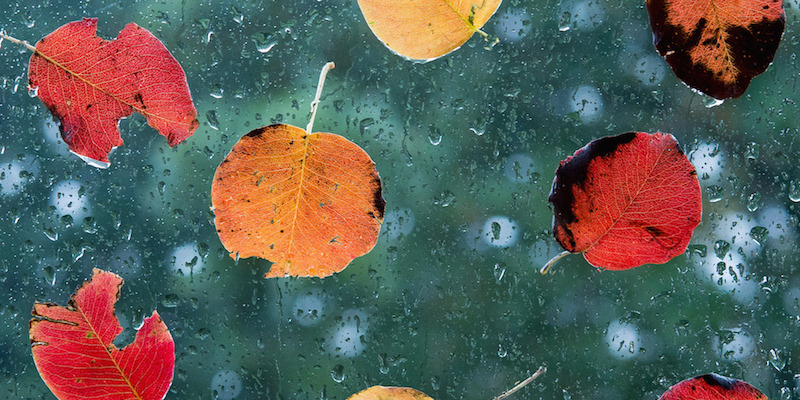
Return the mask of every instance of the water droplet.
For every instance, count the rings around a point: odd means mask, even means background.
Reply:
[[[52,241],[57,241],[59,236],[57,232],[52,228],[43,228],[43,232],[48,239]]]
[[[235,23],[242,24],[244,17],[243,13],[239,10],[236,6],[232,5],[231,10],[234,15],[233,19]]]
[[[38,87],[30,87],[29,85],[28,90],[28,96],[32,98],[37,97],[39,88]]]
[[[346,377],[344,370],[344,366],[340,365],[342,364],[336,364],[338,365],[334,366],[331,372],[331,376],[333,380],[337,383],[340,383],[344,381]]]
[[[485,129],[481,128],[475,128],[471,127],[469,128],[471,132],[478,136],[481,136],[485,134]]]
[[[27,28],[33,28],[35,25],[35,20],[32,16],[30,11],[28,10],[22,14],[22,19]]]
[[[498,356],[501,358],[505,358],[507,355],[507,350],[503,348],[502,344],[501,343],[498,347]]]
[[[260,32],[251,36],[256,45],[257,51],[261,53],[268,53],[278,42],[273,39],[272,35],[266,33]]]
[[[267,53],[274,48],[275,45],[277,45],[278,41],[271,41],[265,44],[257,45],[257,50],[261,53]]]
[[[443,137],[441,131],[437,128],[431,127],[429,133],[428,137],[431,144],[435,146],[439,145],[441,142]]]
[[[43,269],[44,278],[45,282],[46,282],[52,286],[54,286],[56,281],[56,274],[55,270],[52,266],[48,266]]]
[[[561,32],[565,32],[570,30],[572,22],[572,13],[568,11],[564,11],[561,15],[559,19],[558,26],[558,30]]]
[[[174,294],[166,294],[162,300],[162,305],[163,305],[168,308],[174,308],[178,306],[180,302],[180,299],[178,295]]]
[[[217,114],[215,110],[210,110],[206,112],[206,118],[210,127],[216,130],[219,130],[219,126],[220,126],[218,119]]]
[[[381,374],[387,374],[389,371],[389,367],[387,361],[387,357],[385,353],[383,353],[379,355],[379,370]]]
[[[792,396],[791,389],[788,387],[782,387],[780,390],[780,399],[783,400],[791,400]]]
[[[769,363],[779,372],[783,370],[786,365],[786,360],[784,356],[782,351],[776,348],[774,348],[769,351]]]
[[[213,84],[211,88],[210,96],[217,99],[221,99],[223,97],[223,93],[224,91],[220,84],[216,83],[218,84]]]
[[[745,155],[748,159],[754,160],[757,159],[760,153],[760,148],[758,144],[759,143],[750,142],[752,143],[748,143],[746,148]]]
[[[718,99],[708,96],[703,96],[704,104],[706,108],[711,108],[716,107],[723,104],[724,103],[724,99]]]
[[[758,210],[760,206],[761,201],[761,197],[760,193],[756,192],[754,192],[748,196],[747,203],[747,208],[750,212],[754,212]]]
[[[196,332],[195,336],[199,339],[205,339],[209,337],[211,332],[208,328],[202,327]]]
[[[707,246],[702,244],[692,244],[687,247],[687,252],[691,255],[695,255],[695,254],[702,258],[706,257],[707,255]]]
[[[789,199],[795,203],[800,202],[800,183],[794,180],[792,180],[789,184]]]
[[[723,259],[730,249],[731,245],[727,241],[723,240],[717,240],[714,245],[714,249],[715,253],[718,258]]]
[[[455,196],[451,191],[445,190],[447,191],[442,192],[440,196],[434,199],[433,203],[442,207],[447,207],[453,204],[455,200]]]
[[[766,240],[768,236],[769,232],[767,228],[762,226],[756,226],[751,229],[750,233],[750,237],[760,245],[763,246],[766,244]]]
[[[505,265],[502,263],[496,263],[494,267],[494,275],[498,284],[501,282],[505,275],[506,269]]]
[[[715,185],[710,185],[707,189],[707,195],[711,203],[719,202],[723,197],[723,193],[724,191],[722,187]]]
[[[494,221],[491,224],[491,229],[493,238],[492,239],[496,241],[500,239],[500,233],[502,228],[500,224],[498,222]]]

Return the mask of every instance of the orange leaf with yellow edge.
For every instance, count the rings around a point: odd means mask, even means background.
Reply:
[[[401,387],[373,386],[349,397],[348,400],[434,400],[422,392],[411,388]]]
[[[233,257],[261,257],[274,263],[265,277],[300,276],[325,277],[344,269],[353,259],[369,252],[376,244],[384,214],[384,202],[381,192],[381,182],[373,161],[363,149],[339,135],[328,133],[307,133],[303,129],[285,124],[276,124],[254,130],[242,137],[222,162],[215,173],[211,194],[217,231],[223,244]]]
[[[358,4],[372,32],[388,47],[395,52],[410,59],[421,60],[430,60],[444,55],[456,49],[466,42],[476,32],[484,33],[480,29],[495,12],[502,0],[463,1],[459,0],[358,0]]]

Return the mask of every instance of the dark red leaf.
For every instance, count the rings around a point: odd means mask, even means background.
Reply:
[[[743,381],[729,378],[712,373],[694,377],[683,381],[673,386],[662,395],[659,400],[767,400],[766,396],[753,386]]]
[[[196,114],[183,69],[159,40],[146,30],[131,22],[123,29],[116,40],[108,41],[96,36],[97,19],[92,18],[66,24],[39,41],[29,64],[30,85],[55,117],[61,121],[61,133],[70,150],[94,165],[105,167],[109,166],[108,155],[112,148],[122,145],[118,124],[120,119],[129,116],[135,111],[145,116],[149,124],[168,139],[169,146],[174,146],[192,135],[198,125]]]
[[[646,0],[656,48],[667,61],[677,76],[689,86],[717,99],[734,98],[743,95],[753,77],[764,72],[772,62],[784,30],[785,19],[782,0]]]
[[[562,162],[557,170],[549,200],[554,206],[554,236],[561,246],[573,253],[582,252],[589,263],[597,267],[614,270],[628,269],[648,263],[660,264],[666,262],[686,249],[693,230],[701,222],[702,201],[700,187],[695,170],[671,134],[630,132],[619,135],[601,138],[590,143]]]
[[[175,357],[173,340],[165,324],[154,310],[152,317],[146,318],[133,343],[123,349],[117,349],[112,342],[123,331],[114,313],[114,305],[118,298],[123,279],[115,274],[95,269],[91,280],[85,283],[71,298],[67,306],[63,307],[50,303],[36,303],[30,323],[30,335],[33,357],[40,375],[53,393],[61,400],[96,399],[119,400],[126,399],[158,400],[163,399],[172,382]]]

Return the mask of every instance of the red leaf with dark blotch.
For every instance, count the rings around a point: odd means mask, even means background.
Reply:
[[[118,124],[120,119],[129,116],[135,111],[145,116],[149,124],[168,139],[169,146],[174,146],[192,135],[198,125],[196,114],[183,69],[159,40],[146,30],[132,23],[128,24],[114,41],[107,41],[95,35],[97,19],[82,19],[62,26],[38,42],[29,65],[30,87],[37,89],[37,95],[55,117],[61,121],[61,133],[70,150],[94,165],[105,168],[109,165],[108,155],[112,148],[122,145]]]
[[[694,377],[683,381],[673,386],[662,395],[659,400],[767,400],[766,396],[753,386],[743,381],[729,378],[712,373]]]
[[[115,400],[130,399],[157,400],[163,399],[172,382],[175,357],[173,340],[166,326],[157,313],[145,319],[135,338],[134,342],[123,349],[117,349],[112,343],[123,330],[114,314],[114,305],[118,298],[122,280],[119,276],[95,268],[92,280],[85,283],[71,298],[67,306],[63,307],[50,303],[36,303],[30,323],[30,337],[35,364],[42,378],[53,393],[61,400],[90,398]]]
[[[562,162],[557,170],[549,200],[554,206],[554,236],[561,246],[573,253],[582,252],[589,263],[597,267],[614,270],[628,269],[649,263],[660,264],[685,251],[694,229],[701,220],[702,203],[701,192],[695,169],[683,153],[674,137],[670,134],[630,132],[593,141]]]
[[[689,86],[717,99],[734,98],[742,95],[754,77],[764,72],[772,62],[784,30],[785,17],[782,0],[646,0],[656,48],[669,64],[677,76]]]

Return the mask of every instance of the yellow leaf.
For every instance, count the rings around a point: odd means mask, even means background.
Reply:
[[[399,54],[408,58],[418,60],[430,60],[449,53],[463,44],[477,31],[481,28],[494,13],[502,0],[358,0],[361,11],[374,34],[389,48]]]
[[[417,390],[411,388],[399,387],[373,386],[349,397],[348,400],[433,400],[432,398]]]

